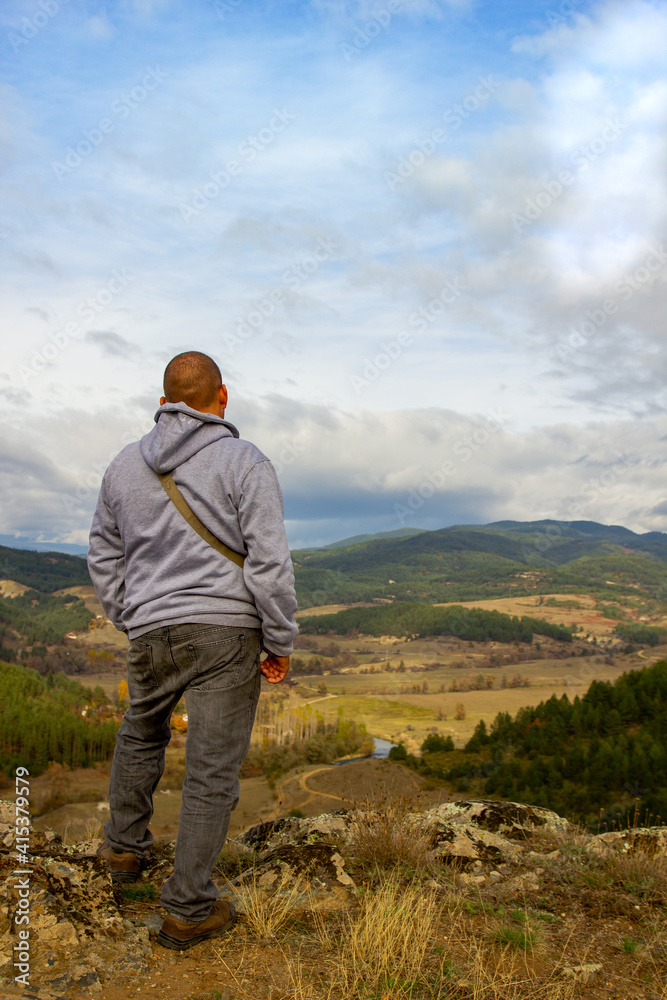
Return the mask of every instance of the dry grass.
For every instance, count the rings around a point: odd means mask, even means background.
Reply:
[[[262,878],[253,873],[252,877],[242,884],[236,891],[240,911],[243,915],[252,932],[260,938],[275,938],[278,932],[296,912],[303,911],[308,906],[312,893],[303,882],[286,873],[275,883],[263,885]]]
[[[415,803],[405,797],[373,803],[367,801],[350,824],[351,850],[356,860],[363,865],[391,868],[402,865],[417,873],[431,871],[434,867],[430,854],[433,847],[433,827],[425,823],[415,810]]]
[[[601,865],[602,869],[612,882],[627,892],[640,898],[647,903],[665,905],[667,901],[667,863],[664,857],[641,853],[625,854],[614,851],[604,858]]]
[[[70,846],[85,842],[104,838],[104,826],[102,821],[92,818],[82,820],[74,820],[66,824],[61,835],[63,844]]]
[[[651,925],[635,926],[622,916],[623,933],[612,951],[601,927],[595,935],[584,928],[584,917],[566,918],[563,891],[585,900],[603,898],[607,907],[615,888],[620,899],[641,902],[658,910],[667,900],[667,862],[663,858],[613,851],[601,856],[587,849],[588,835],[579,830],[545,831],[536,836],[532,845],[541,848],[540,864],[544,866],[543,891],[548,902],[535,898],[530,906],[502,901],[502,885],[481,888],[447,876],[440,867],[437,881],[422,876],[435,872],[431,855],[433,829],[416,818],[413,803],[406,799],[369,804],[352,818],[348,857],[368,881],[355,893],[351,910],[326,913],[310,904],[308,887],[284,880],[261,886],[256,877],[240,890],[251,936],[273,939],[283,955],[279,970],[269,975],[271,1000],[571,1000],[582,995],[582,982],[563,975],[563,967],[601,961],[605,970],[593,985],[619,996],[632,979],[654,984],[654,996],[667,1000],[667,986],[663,990],[665,951],[664,924],[657,912]],[[238,1000],[256,1000],[237,969],[234,977]],[[305,931],[289,918],[310,910]],[[558,899],[558,914],[551,913]]]
[[[530,835],[531,849],[545,853],[558,850],[564,853],[568,853],[585,850],[591,839],[591,834],[582,825],[571,824],[565,828],[539,828],[535,828]]]
[[[572,981],[537,974],[532,967],[530,948],[501,947],[483,942],[484,936],[466,929],[463,909],[455,892],[447,897],[418,885],[405,887],[396,876],[390,876],[374,890],[360,893],[358,908],[334,923],[319,916],[306,954],[284,953],[289,984],[275,985],[271,996],[279,1000],[423,1000],[572,1000],[576,989]],[[487,927],[498,927],[491,915]],[[243,1000],[250,1000],[250,995],[242,994]]]
[[[463,991],[455,995],[464,997],[468,1000],[546,1000],[573,1000],[575,993],[575,984],[570,980],[557,980],[551,977],[542,981],[523,960],[507,956],[495,965],[477,942],[471,941],[469,945],[467,971],[464,979],[457,984]]]
[[[418,987],[424,989],[432,977],[440,978],[438,968],[434,968],[433,942],[434,930],[439,923],[440,907],[434,894],[419,886],[406,888],[391,879],[375,891],[366,893],[361,897],[359,910],[349,921],[342,944],[329,934],[325,924],[320,925],[320,939],[326,950],[336,955],[332,967],[332,976],[344,996],[355,997],[384,991],[392,996],[392,1000],[415,995]],[[425,995],[441,996],[440,988]]]

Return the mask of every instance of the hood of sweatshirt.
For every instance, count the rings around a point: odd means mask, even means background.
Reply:
[[[203,448],[223,437],[239,437],[239,433],[234,425],[218,416],[193,409],[182,402],[166,403],[159,408],[155,415],[156,426],[140,440],[140,449],[145,462],[159,474],[170,472],[193,456]]]

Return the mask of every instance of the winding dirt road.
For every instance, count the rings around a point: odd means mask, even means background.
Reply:
[[[356,797],[354,790],[350,789],[350,794],[343,796],[335,793],[322,791],[311,786],[308,781],[318,773],[334,771],[334,765],[320,765],[307,770],[299,775],[286,776],[276,787],[278,795],[274,812],[271,818],[276,818],[292,808],[302,809],[318,799],[326,799],[339,803],[351,803]],[[413,772],[399,765],[394,765],[399,768],[403,779],[408,779],[410,787],[416,792],[421,791],[421,783],[418,776]],[[334,808],[325,804],[321,803],[324,808]],[[306,794],[305,800],[299,793]],[[359,790],[363,797],[366,792]]]

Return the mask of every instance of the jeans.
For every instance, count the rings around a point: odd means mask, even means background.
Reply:
[[[240,792],[238,773],[248,750],[261,684],[259,664],[261,633],[259,629],[198,624],[179,624],[158,628],[130,641],[128,663],[129,708],[117,736],[110,780],[110,819],[105,826],[106,841],[114,850],[135,852],[141,858],[154,841],[148,825],[153,813],[153,793],[164,771],[166,747],[170,740],[170,715],[184,695],[188,717],[185,759],[186,769],[175,854],[174,871],[162,887],[161,902],[165,909],[180,919],[196,924],[206,918],[219,893],[210,877],[225,842],[231,812],[238,804]]]

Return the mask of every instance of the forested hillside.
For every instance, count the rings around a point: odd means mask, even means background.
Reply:
[[[301,618],[299,625],[301,634],[345,634],[355,630],[364,634],[376,636],[383,635],[425,637],[443,635],[454,636],[467,641],[531,642],[534,633],[567,642],[572,642],[572,632],[568,628],[527,616],[520,618],[498,612],[454,606],[442,607],[419,603],[397,603],[383,606],[350,608],[331,615],[323,615]]]
[[[667,818],[667,660],[649,667],[622,675],[615,683],[594,681],[583,698],[553,697],[533,708],[523,708],[513,717],[508,713],[499,713],[489,729],[482,720],[464,750],[453,751],[446,738],[433,736],[423,744],[421,757],[412,757],[400,749],[392,753],[422,773],[451,781],[458,792],[471,790],[523,803],[546,806],[568,817],[606,828],[626,822],[628,813]]]
[[[639,535],[619,526],[606,526],[591,522],[574,522],[566,528],[551,520],[536,522],[501,522],[488,526],[451,527],[403,538],[376,539],[344,547],[293,552],[299,601],[301,608],[329,603],[351,603],[381,598],[393,600],[452,602],[535,593],[593,591],[600,596],[640,592],[649,597],[667,593],[667,535],[656,532]]]
[[[91,582],[85,559],[77,556],[54,552],[36,552],[28,550],[12,548],[0,545],[0,579],[9,579],[44,593],[51,593],[56,590],[79,585],[91,586]]]
[[[31,590],[15,597],[0,598],[0,640],[11,632],[15,632],[22,636],[27,644],[39,643],[48,644],[60,642],[65,634],[72,630],[85,629],[92,616],[81,599],[73,595],[54,596]]]
[[[55,552],[37,552],[0,546],[0,578],[31,588],[23,593],[0,597],[0,661],[13,662],[20,660],[23,664],[44,671],[80,669],[85,660],[85,654],[80,650],[64,648],[63,640],[68,632],[80,632],[86,630],[91,618],[91,612],[80,597],[67,593],[57,596],[53,592],[77,586],[91,586],[85,560],[79,557]]]
[[[32,775],[42,774],[51,760],[72,767],[84,767],[110,758],[114,749],[117,726],[116,721],[100,719],[98,712],[106,700],[100,687],[92,691],[62,674],[52,674],[45,678],[33,670],[19,665],[0,663],[0,770],[10,777],[17,766],[26,766]]]

